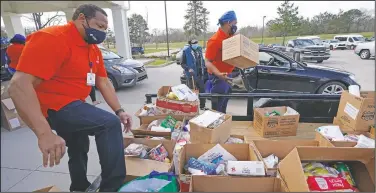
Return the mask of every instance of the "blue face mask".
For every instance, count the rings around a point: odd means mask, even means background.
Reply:
[[[236,25],[232,25],[230,31],[230,35],[234,35],[235,34],[237,30],[237,26]]]
[[[197,48],[200,46],[197,44],[193,44],[191,45],[192,49],[197,50]]]
[[[88,44],[99,44],[103,42],[106,38],[106,32],[101,31],[90,27],[86,19],[86,23],[87,23],[89,27],[85,27],[84,25],[86,36],[87,36],[87,40],[86,40]]]

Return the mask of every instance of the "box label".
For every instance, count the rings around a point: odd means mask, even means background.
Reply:
[[[10,125],[12,129],[16,128],[20,126],[21,126],[21,125],[18,118],[12,118],[14,119],[10,119],[9,122]]]
[[[345,107],[344,112],[348,115],[353,119],[355,120],[359,112],[359,109],[355,108],[354,106],[347,102]]]

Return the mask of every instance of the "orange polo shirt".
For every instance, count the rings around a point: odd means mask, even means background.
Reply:
[[[7,52],[6,50],[9,60],[10,58],[10,62],[9,66],[14,69],[18,68],[17,67],[18,62],[24,47],[24,45],[22,44],[14,43],[16,44],[12,44],[7,48]]]
[[[17,67],[17,71],[21,71],[25,73],[33,75],[44,80],[36,88],[37,96],[41,105],[41,109],[44,116],[47,117],[47,110],[50,109],[58,111],[63,107],[72,102],[78,100],[85,101],[90,92],[92,87],[86,85],[87,75],[90,71],[89,61],[92,62],[92,72],[96,74],[96,77],[108,77],[105,69],[101,52],[96,45],[88,45],[84,40],[73,23],[69,22],[68,24],[61,26],[54,26],[42,29],[32,34],[27,37],[26,44]]]
[[[232,73],[235,67],[222,61],[222,41],[230,37],[230,36],[225,33],[220,27],[217,32],[208,40],[207,45],[205,56],[208,60],[212,62],[213,64],[220,72],[225,73]],[[208,68],[208,73],[212,74],[212,73]]]

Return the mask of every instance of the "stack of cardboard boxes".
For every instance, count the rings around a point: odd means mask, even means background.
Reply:
[[[19,116],[15,108],[15,106],[7,91],[8,86],[8,82],[4,82],[6,83],[2,83],[1,105],[1,126],[5,129],[9,131],[13,131],[13,130],[21,128],[25,126],[25,124]]]

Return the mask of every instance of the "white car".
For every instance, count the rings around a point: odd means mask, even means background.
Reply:
[[[347,48],[348,49],[355,49],[356,46],[361,43],[365,42],[365,38],[361,35],[357,34],[352,34],[348,35],[337,35],[332,39],[336,39],[339,40],[341,44],[345,44],[345,46],[344,48],[340,47],[343,49]]]
[[[328,48],[330,47],[329,43],[326,42],[321,40],[319,36],[303,36],[301,37],[296,38],[299,39],[308,39],[312,40],[315,44],[321,46],[326,46],[324,47]]]
[[[335,39],[330,39],[332,40],[323,40],[323,42],[326,42],[324,43],[329,44],[329,48],[330,50],[339,49],[343,47],[344,48],[346,48],[346,45],[345,44],[341,44],[339,40]]]
[[[373,41],[371,42],[369,42],[358,44],[354,51],[355,54],[359,55],[361,59],[369,59],[371,57],[375,57],[375,42]]]

